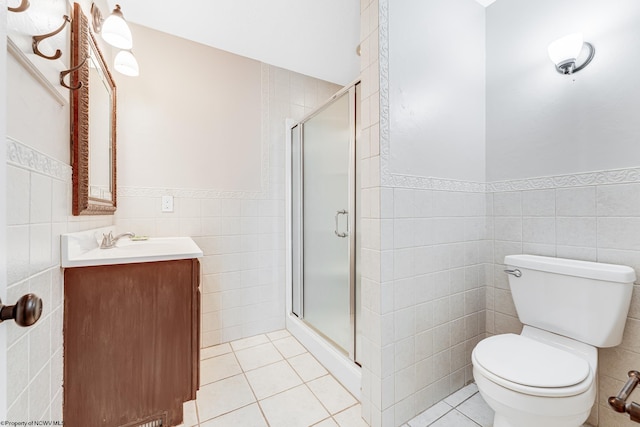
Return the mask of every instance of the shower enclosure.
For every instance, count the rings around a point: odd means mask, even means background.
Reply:
[[[359,325],[359,295],[360,291],[359,260],[359,198],[360,180],[356,166],[359,129],[359,82],[340,91],[322,106],[297,123],[287,123],[288,185],[288,257],[287,328],[353,393],[358,395],[360,386],[358,365],[360,345],[358,329]]]

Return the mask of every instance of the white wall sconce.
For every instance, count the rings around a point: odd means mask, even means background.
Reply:
[[[101,10],[93,3],[91,9],[93,28],[95,32],[100,34],[105,42],[119,49],[131,49],[133,45],[132,40],[132,34],[130,29],[123,16],[120,6],[117,4],[112,13],[105,19],[102,18]]]
[[[135,57],[130,50],[121,50],[116,56],[114,60],[114,66],[115,70],[123,74],[128,76],[135,77],[139,75],[139,66],[137,61]]]
[[[548,49],[548,53],[550,58],[554,63],[557,71],[562,74],[569,75],[581,70],[590,63],[594,56],[595,50],[592,44],[584,41],[582,33],[574,33],[560,38],[549,44]],[[585,46],[588,51],[588,57],[579,64],[577,62]]]
[[[92,3],[91,10],[92,20],[92,24],[94,32],[101,35],[104,41],[120,50],[114,60],[114,69],[124,75],[135,77],[139,75],[139,66],[135,57],[131,51],[133,44],[131,31],[123,16],[120,5],[116,3],[116,6],[112,13],[105,20],[102,16],[101,12],[95,3]]]

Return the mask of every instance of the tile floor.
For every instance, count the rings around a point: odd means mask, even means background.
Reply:
[[[297,340],[286,331],[282,330],[227,343],[201,350],[201,382],[196,401],[185,402],[183,427],[310,427],[367,427],[360,415],[360,404]]]
[[[285,329],[207,348],[201,350],[201,384],[195,401],[186,402],[184,408],[184,422],[181,427],[367,427],[360,414],[360,403],[292,336]],[[402,427],[493,427],[493,412],[482,399],[475,384],[470,384],[438,403],[408,422]]]

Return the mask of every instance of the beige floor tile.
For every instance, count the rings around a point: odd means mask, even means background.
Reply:
[[[289,337],[273,341],[273,343],[280,352],[285,358],[289,358],[295,356],[305,353],[307,350],[292,336]]]
[[[197,394],[197,398],[196,402],[200,423],[255,402],[255,398],[251,389],[244,376],[241,374],[212,383],[201,387]]]
[[[330,375],[327,375],[307,383],[308,386],[314,394],[329,411],[332,415],[358,403],[357,401],[335,378]]]
[[[334,415],[334,418],[338,423],[340,427],[368,427],[367,423],[362,419],[361,410],[361,406],[362,405],[358,404],[347,409],[339,413]]]
[[[276,349],[273,344],[267,343],[237,351],[235,353],[238,360],[242,368],[245,372],[254,369],[279,361],[283,359],[279,352]]]
[[[293,367],[301,378],[305,381],[309,381],[328,374],[328,372],[309,352],[288,359],[288,361]]]
[[[183,425],[186,427],[191,427],[198,426],[198,421],[196,408],[196,404],[195,400],[194,400],[183,403]]]
[[[339,425],[331,418],[327,418],[329,419],[324,420],[317,424],[313,424],[315,425],[312,427],[339,427]]]
[[[232,349],[229,343],[225,343],[218,345],[204,348],[200,350],[200,359],[203,360],[223,354],[230,353]]]
[[[308,427],[330,416],[318,400],[305,385],[302,385],[271,397],[261,401],[260,404],[267,419],[271,427]]]
[[[200,424],[200,427],[268,427],[268,426],[257,404],[252,404],[229,413]]]
[[[266,334],[269,339],[273,341],[291,336],[291,334],[286,330],[281,330],[269,333]]]
[[[456,408],[459,411],[483,427],[493,427],[494,412],[486,403],[480,394],[481,393],[477,393],[465,401]]]
[[[286,361],[281,361],[245,373],[248,381],[258,399],[263,399],[278,393],[302,384],[302,381],[293,369],[289,365]]]
[[[454,409],[441,418],[436,421],[429,426],[436,427],[478,427],[478,425],[468,418],[456,410]]]
[[[201,386],[242,373],[242,370],[234,354],[233,353],[229,353],[201,361],[200,370],[201,382]]]
[[[262,334],[263,335],[258,335],[234,341],[230,343],[234,351],[236,351],[256,346],[262,344],[268,343],[270,342],[266,335]]]

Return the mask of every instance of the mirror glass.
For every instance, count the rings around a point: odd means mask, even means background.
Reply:
[[[72,68],[71,87],[76,89],[72,90],[71,101],[71,115],[73,163],[73,215],[102,214],[112,214],[116,208],[116,180],[115,161],[116,139],[116,89],[115,84],[94,37],[89,28],[89,23],[77,2],[74,6],[74,16],[72,28]]]
[[[112,136],[111,132],[112,122],[111,118],[112,104],[112,92],[98,55],[91,42],[90,44],[89,61],[89,144],[89,200],[109,202],[113,201],[112,194]]]

